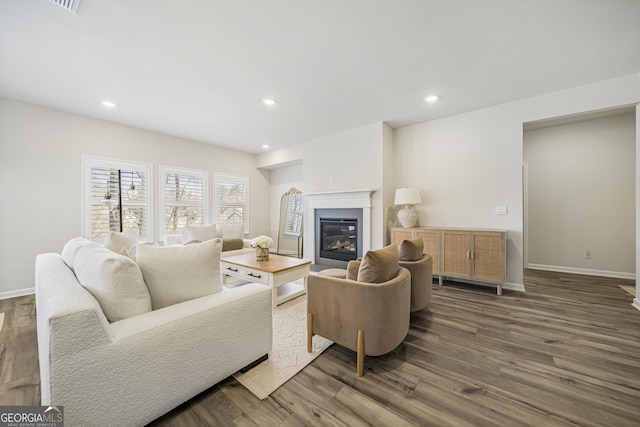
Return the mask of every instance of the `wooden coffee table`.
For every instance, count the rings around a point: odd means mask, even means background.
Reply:
[[[307,260],[273,254],[269,254],[269,261],[258,262],[254,253],[249,253],[221,258],[221,271],[223,275],[223,284],[226,284],[227,277],[230,276],[256,283],[261,283],[273,288],[273,307],[306,293],[307,282],[311,261]],[[302,284],[291,283],[302,278]]]

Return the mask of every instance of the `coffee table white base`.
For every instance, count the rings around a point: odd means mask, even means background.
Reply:
[[[239,264],[221,261],[221,271],[223,275],[223,284],[227,283],[228,276],[237,278],[256,283],[261,283],[268,286],[272,289],[272,304],[274,309],[278,305],[297,297],[306,293],[307,280],[310,270],[309,264],[305,264],[282,271],[272,273],[250,268]]]

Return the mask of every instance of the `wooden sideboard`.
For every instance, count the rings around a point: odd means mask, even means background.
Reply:
[[[409,228],[391,227],[391,242],[398,245],[405,239],[423,238],[424,246],[424,253],[433,256],[433,274],[439,276],[439,282],[441,286],[444,278],[448,277],[493,284],[497,285],[497,294],[502,296],[502,287],[506,281],[506,231],[490,229],[472,229],[421,227]]]

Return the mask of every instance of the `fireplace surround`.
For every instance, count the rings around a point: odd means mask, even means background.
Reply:
[[[330,261],[316,259],[320,251],[317,240],[319,232],[319,218],[358,218],[358,224],[359,230],[356,256],[360,256],[371,248],[372,234],[372,194],[376,190],[356,190],[354,191],[345,191],[318,193],[305,193],[305,218],[311,219],[304,221],[305,235],[312,238],[305,238],[304,247],[305,257],[311,259],[314,263],[342,268],[346,267],[347,261],[336,260]],[[328,216],[326,210],[335,212]],[[359,212],[356,217],[353,212]]]

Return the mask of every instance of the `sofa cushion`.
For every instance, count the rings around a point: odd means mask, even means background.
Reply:
[[[199,297],[220,292],[222,288],[220,270],[220,257],[222,246],[222,239],[214,239],[200,243],[182,246],[156,247],[145,245],[139,245],[137,249],[137,260],[150,293],[153,310],[157,309]]]
[[[398,273],[399,265],[398,248],[394,243],[381,249],[368,251],[363,258],[359,268],[357,281],[371,283],[383,283],[395,277]]]
[[[231,239],[223,239],[223,242],[222,251],[228,251],[232,250],[243,249],[244,245],[244,243],[243,239],[237,238],[233,238]]]
[[[399,261],[415,261],[421,259],[423,255],[424,241],[420,238],[409,240],[403,240],[399,246],[398,250],[399,252]]]
[[[223,224],[219,226],[219,237],[223,239],[243,239],[244,235],[244,224]]]
[[[81,285],[96,298],[108,320],[113,322],[151,311],[151,299],[139,267],[134,261],[127,257],[93,243],[80,249],[74,262],[76,276]]]
[[[107,234],[105,241],[105,247],[117,253],[122,253],[122,249],[129,251],[138,244],[138,238],[136,234],[132,230],[128,230],[124,232],[114,232],[112,231]]]
[[[69,268],[74,269],[74,262],[76,257],[79,250],[88,245],[94,244],[89,240],[82,237],[74,237],[67,242],[64,246],[61,252],[61,256],[62,258]]]
[[[188,226],[184,227],[181,231],[182,243],[185,244],[191,241],[197,240],[202,242],[214,239],[218,237],[218,233],[217,228],[215,224],[200,226]]]

